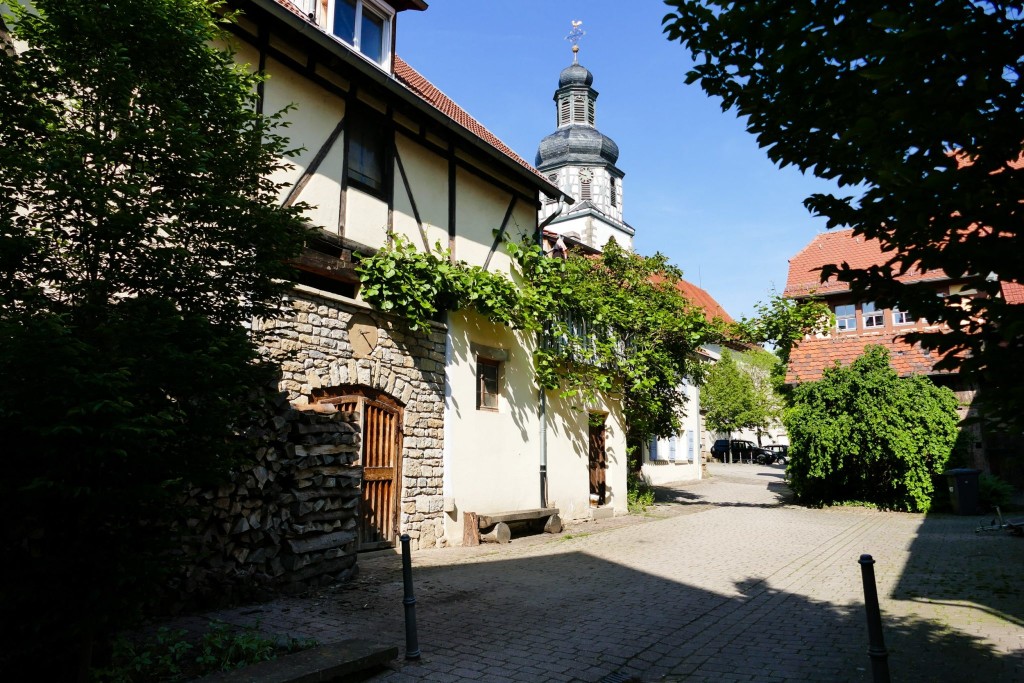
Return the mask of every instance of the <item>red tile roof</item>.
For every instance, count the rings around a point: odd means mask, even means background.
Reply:
[[[1019,305],[1024,304],[1024,284],[1013,282],[1000,282],[1003,296],[1007,303]]]
[[[394,70],[396,79],[430,105],[447,116],[452,120],[542,179],[548,180],[529,163],[518,155],[451,99],[414,69],[400,57],[396,55],[394,59]]]
[[[676,287],[690,302],[704,311],[706,316],[712,319],[719,318],[725,322],[730,323],[734,322],[732,318],[718,302],[705,290],[685,280],[680,279]]]
[[[824,283],[820,282],[820,269],[823,265],[848,263],[851,268],[864,268],[885,263],[889,257],[881,248],[881,244],[876,240],[854,235],[852,228],[819,234],[803,249],[789,261],[789,269],[784,296],[791,297],[803,296],[813,292],[821,295],[849,291],[849,285],[832,278]],[[915,269],[895,278],[904,283],[950,279],[941,271],[923,272]]]
[[[720,319],[727,323],[734,322],[732,318],[718,302],[705,290],[681,278],[676,284],[676,288],[690,304],[702,310],[708,319]],[[656,275],[651,277],[651,281],[656,284],[665,281],[664,276]]]
[[[831,367],[837,362],[846,367],[864,353],[864,348],[869,345],[881,345],[886,347],[890,354],[890,365],[903,377],[918,374],[926,375],[953,374],[947,371],[935,372],[934,365],[944,356],[922,349],[919,344],[911,345],[901,338],[881,332],[804,339],[792,350],[786,377],[786,384],[792,384],[820,380],[824,368]]]

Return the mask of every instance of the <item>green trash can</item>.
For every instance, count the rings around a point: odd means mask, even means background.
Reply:
[[[952,506],[955,514],[962,515],[975,515],[980,513],[979,506],[979,479],[981,470],[968,468],[955,468],[942,473],[947,478]]]

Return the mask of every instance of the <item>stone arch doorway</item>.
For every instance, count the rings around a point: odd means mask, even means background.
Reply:
[[[382,391],[363,386],[343,386],[317,392],[313,399],[318,403],[332,404],[343,410],[358,413],[360,429],[359,464],[364,468],[358,517],[358,538],[359,550],[369,550],[394,546],[399,532],[399,505],[402,493],[403,409],[400,403]]]

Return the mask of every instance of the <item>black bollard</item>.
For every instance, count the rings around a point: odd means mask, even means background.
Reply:
[[[873,566],[875,562],[870,554],[861,554],[859,561],[861,567],[865,604],[868,626],[869,644],[868,653],[871,659],[872,669],[872,680],[876,683],[890,683],[890,677],[887,659],[888,655],[884,641]]]
[[[403,601],[405,616],[406,644],[406,660],[418,660],[420,656],[417,633],[415,610],[416,600],[413,593],[410,547],[410,538],[408,534],[402,534],[400,538],[402,549],[402,561],[404,585],[404,597]]]

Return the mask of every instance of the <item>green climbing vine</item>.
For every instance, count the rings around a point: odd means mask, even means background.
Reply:
[[[569,255],[564,259],[547,257],[539,246],[510,242],[505,245],[517,268],[513,278],[450,259],[450,254],[439,248],[432,253],[419,252],[409,241],[397,236],[391,245],[360,259],[358,266],[364,298],[383,310],[405,318],[413,330],[424,328],[442,312],[471,308],[494,322],[541,335],[533,358],[539,386],[588,401],[603,392],[620,392],[630,437],[642,442],[653,436],[666,436],[678,429],[686,407],[680,387],[685,381],[698,382],[703,370],[695,352],[701,345],[722,339],[724,326],[718,321],[708,321],[702,310],[691,305],[675,286],[682,275],[661,253],[649,258],[624,250],[611,240],[600,256]]]

